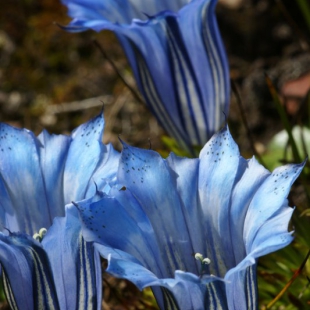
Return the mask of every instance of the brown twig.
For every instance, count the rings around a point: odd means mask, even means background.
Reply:
[[[130,90],[136,100],[144,104],[144,102],[143,100],[135,89],[130,85],[129,84],[122,75],[117,67],[113,61],[114,60],[111,60],[103,48],[97,40],[94,40],[94,44],[97,46],[100,51],[102,55],[109,63],[113,68],[117,75],[128,89]]]
[[[309,250],[304,260],[298,269],[293,275],[292,277],[280,292],[264,309],[269,309],[278,301],[291,285],[295,280],[301,273],[310,255],[310,250]]]

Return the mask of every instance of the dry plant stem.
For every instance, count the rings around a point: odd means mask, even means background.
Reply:
[[[117,96],[108,112],[107,112],[105,116],[106,122],[104,140],[105,142],[111,141],[111,140],[113,136],[112,130],[113,132],[113,127],[117,121],[117,116],[119,112],[128,101],[129,91],[124,86],[124,91],[122,91],[120,95]]]
[[[117,67],[104,50],[103,48],[97,40],[94,40],[94,44],[97,46],[104,58],[108,61],[115,71],[117,75],[128,89],[131,91],[135,99],[139,102],[143,104],[144,104],[144,102],[141,98],[137,91],[132,87],[129,85],[120,72]]]
[[[268,309],[269,309],[278,301],[291,285],[295,280],[301,273],[310,255],[310,250],[309,250],[304,260],[301,265],[288,282],[280,292],[267,306],[263,308],[263,310]]]
[[[256,150],[252,136],[247,121],[244,110],[240,94],[236,85],[234,81],[232,79],[231,82],[232,90],[237,100],[237,102],[240,112],[241,118],[246,130],[246,132],[250,146],[254,155],[256,156],[263,166],[264,164],[264,163],[260,155]]]
[[[78,101],[68,102],[56,104],[51,104],[47,106],[45,113],[48,115],[52,115],[64,113],[68,113],[77,111],[86,110],[90,108],[100,107],[103,103],[109,105],[113,103],[113,96],[109,95],[102,95],[104,96],[100,96],[86,99]]]

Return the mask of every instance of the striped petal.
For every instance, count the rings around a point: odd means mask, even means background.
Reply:
[[[0,210],[1,230],[5,228],[9,231],[22,231],[23,233],[0,234],[0,261],[3,271],[6,294],[11,307],[16,309],[101,309],[101,268],[99,255],[91,243],[86,243],[81,234],[81,226],[76,208],[69,208],[65,218],[57,218],[52,226],[52,222],[55,217],[65,215],[65,204],[70,201],[92,196],[97,189],[101,189],[116,176],[119,154],[111,145],[105,146],[101,141],[104,124],[103,115],[99,115],[87,123],[80,126],[70,136],[58,135],[51,135],[44,131],[36,138],[33,133],[25,129],[19,129],[0,123],[0,151],[2,155],[0,161]],[[41,245],[23,232],[31,235],[43,227],[49,229]]]
[[[162,309],[187,310],[196,309],[194,310],[215,309],[226,309],[227,305],[225,299],[225,292],[223,282],[219,279],[215,277],[199,277],[193,274],[180,271],[175,271],[175,278],[170,278],[160,279],[154,274],[141,265],[127,259],[116,258],[110,255],[108,260],[109,264],[107,271],[108,272],[115,276],[127,279],[131,281],[141,290],[146,287],[150,286],[153,287],[160,286],[165,289],[158,292],[163,301],[162,300],[163,305]],[[158,300],[158,294],[154,293]],[[224,299],[221,293],[224,294]]]
[[[55,218],[54,223],[48,231],[41,244],[25,234],[19,233],[9,233],[8,237],[0,232],[0,262],[3,272],[3,278],[6,295],[12,309],[85,309],[101,309],[101,265],[98,253],[94,248],[93,244],[85,242],[81,234],[81,228],[76,207],[67,208],[66,218]]]
[[[55,287],[47,255],[41,245],[29,236],[19,233],[11,233],[7,236],[0,232],[0,262],[2,267],[4,280],[4,286],[7,299],[12,309],[60,309],[57,299]]]
[[[228,112],[230,86],[228,64],[216,20],[214,10],[217,0],[175,1],[153,1],[149,2],[137,1],[103,1],[63,0],[64,4],[68,6],[70,16],[74,18],[66,30],[73,31],[91,29],[98,31],[105,29],[111,30],[115,32],[126,54],[136,79],[139,88],[149,107],[166,131],[190,151],[194,154],[193,145],[203,145],[221,125],[224,120],[224,114]]]
[[[224,119],[223,112],[227,113],[229,98],[228,64],[226,58],[218,55],[225,55],[214,16],[214,1],[193,1],[180,11],[178,15],[166,12],[158,15],[147,23],[135,23],[121,31],[116,31],[134,72],[138,85],[148,105],[167,132],[174,137],[177,141],[191,149],[195,145],[203,145],[220,126]],[[148,56],[152,50],[152,58]],[[213,33],[211,28],[216,29]]]
[[[78,210],[73,206],[66,209],[66,217],[62,218],[56,218],[53,224],[42,241],[42,244],[48,256],[55,283],[57,293],[61,309],[101,309],[101,267],[98,253],[94,249],[93,244],[85,242],[81,234],[81,228],[78,216]]]
[[[226,288],[226,292],[229,309],[234,309],[247,310],[249,309],[254,310],[258,310],[258,294],[257,290],[256,267],[256,262],[252,261],[248,266],[241,266],[244,268],[236,268],[236,270],[228,274],[225,278],[227,281]]]

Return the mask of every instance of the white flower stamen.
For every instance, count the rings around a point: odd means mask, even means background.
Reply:
[[[202,261],[203,259],[203,255],[199,253],[196,253],[195,255],[195,259],[198,260]]]
[[[43,238],[46,234],[47,233],[47,229],[46,228],[42,228],[39,230],[39,234],[42,238],[43,240]]]
[[[211,260],[207,257],[204,258],[202,254],[198,253],[195,254],[195,259],[200,261],[201,263],[200,277],[202,277],[202,276],[204,272],[204,268],[211,263]]]
[[[39,242],[43,242],[42,241],[47,232],[47,229],[43,228],[41,228],[37,234],[36,232],[33,236],[33,240],[34,239]]]
[[[41,236],[37,233],[36,232],[33,236],[33,240],[34,239],[37,241],[41,242]]]
[[[212,262],[211,261],[209,258],[204,258],[202,261],[203,264],[208,265]]]

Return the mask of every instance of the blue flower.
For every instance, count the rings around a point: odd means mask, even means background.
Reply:
[[[0,214],[1,230],[6,227],[6,231],[0,233],[0,262],[3,271],[5,292],[11,309],[101,309],[101,270],[99,254],[94,248],[92,243],[85,242],[81,233],[81,226],[76,207],[68,206],[65,213],[65,205],[73,200],[78,201],[94,195],[97,189],[104,190],[107,180],[115,177],[120,155],[109,145],[105,145],[101,142],[104,124],[104,118],[100,115],[87,123],[80,126],[70,136],[58,135],[51,135],[44,131],[36,138],[32,132],[25,129],[17,129],[5,124],[0,123],[0,150],[1,154],[0,165]]]
[[[100,258],[92,243],[85,242],[81,234],[81,228],[76,208],[68,208],[66,217],[56,218],[54,223],[43,238],[41,243],[24,233],[11,232],[7,235],[0,233],[0,262],[1,262],[5,293],[11,309],[39,310],[44,309],[61,309],[65,310],[76,309],[101,309],[102,291]]]
[[[72,201],[77,201],[94,195],[96,191],[96,185],[100,190],[105,184],[105,179],[111,178],[117,169],[119,158],[119,154],[109,145],[105,145],[101,142],[104,125],[103,117],[101,115],[75,129],[71,136],[59,135],[51,135],[44,130],[37,138],[31,131],[24,129],[18,129],[0,122],[0,152],[1,156],[0,163],[0,223],[11,231],[20,231],[32,235],[42,228],[49,228],[55,216],[64,216],[65,212],[64,206]]]
[[[82,31],[88,29],[99,31],[106,29],[114,31],[124,49],[134,73],[138,86],[148,105],[165,130],[187,149],[192,150],[194,145],[203,145],[219,128],[224,119],[223,112],[227,114],[228,110],[230,90],[228,63],[219,32],[214,12],[217,0],[167,1],[141,1],[129,0],[125,1],[105,0],[61,0],[68,8],[68,13],[73,19],[70,25],[65,28],[70,31]]]
[[[135,148],[124,144],[116,181],[110,184],[108,195],[98,191],[96,195],[79,203],[78,207],[83,225],[82,233],[86,241],[97,242],[96,246],[100,253],[109,260],[108,272],[116,276],[130,280],[141,289],[151,285],[161,309],[239,309],[257,309],[257,294],[256,271],[257,259],[261,256],[277,250],[289,244],[293,239],[292,232],[288,232],[288,226],[293,210],[288,204],[287,198],[291,185],[301,172],[304,164],[283,166],[276,169],[271,173],[259,164],[254,158],[247,160],[240,156],[238,148],[226,127],[212,137],[202,150],[198,159],[179,158],[172,153],[166,160],[154,151]],[[98,216],[92,217],[95,212]]]

